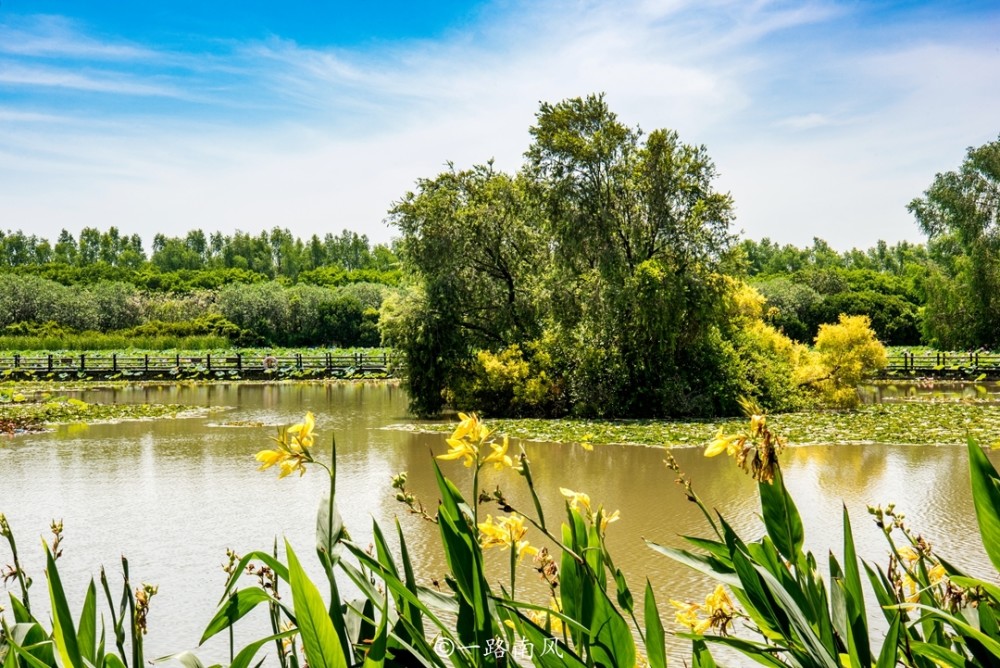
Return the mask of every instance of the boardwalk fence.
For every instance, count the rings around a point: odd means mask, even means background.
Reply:
[[[932,351],[923,353],[900,352],[889,355],[888,365],[882,375],[886,377],[936,377],[974,380],[1000,380],[1000,353],[986,352],[938,352]]]
[[[393,377],[399,366],[398,361],[389,353],[370,354],[366,353],[308,352],[278,355],[250,354],[235,351],[222,354],[153,354],[93,353],[68,354],[52,353],[0,355],[0,376],[10,379],[39,378],[66,379],[131,379],[135,380],[180,378],[227,379],[268,379],[305,377],[324,378]]]

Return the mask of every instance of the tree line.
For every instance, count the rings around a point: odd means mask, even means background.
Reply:
[[[193,230],[182,237],[156,235],[148,258],[137,235],[126,237],[113,227],[104,232],[85,227],[77,239],[64,230],[55,243],[19,231],[0,234],[0,336],[45,338],[50,341],[82,333],[151,337],[213,337],[237,346],[262,345],[293,346],[379,346],[378,315],[384,296],[394,291],[400,277],[395,254],[387,245],[371,245],[366,236],[345,230],[339,235],[312,236],[306,243],[279,228],[254,236],[240,231],[230,236]],[[99,346],[100,336],[88,337]]]
[[[345,229],[338,235],[328,233],[321,237],[315,234],[305,241],[292,235],[289,230],[277,227],[254,235],[239,230],[229,236],[218,232],[207,234],[199,229],[188,231],[185,236],[170,237],[162,234],[154,235],[150,255],[145,254],[142,239],[137,235],[126,236],[113,226],[104,231],[89,227],[83,228],[77,238],[64,229],[54,243],[46,239],[19,231],[0,231],[0,269],[18,269],[28,273],[42,273],[62,269],[56,277],[81,282],[112,278],[120,280],[146,273],[195,272],[222,270],[224,275],[248,278],[297,280],[304,274],[303,281],[322,284],[325,276],[328,283],[337,272],[367,272],[374,277],[381,274],[390,281],[398,260],[392,249],[386,244],[371,244],[366,236]]]

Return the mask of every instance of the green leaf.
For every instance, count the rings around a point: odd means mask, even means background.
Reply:
[[[620,569],[616,569],[614,575],[616,586],[616,594],[618,605],[627,612],[632,613],[634,609],[634,603],[632,595],[624,575]]]
[[[309,665],[313,668],[347,668],[348,662],[326,607],[318,590],[303,570],[289,542],[285,541],[288,563],[288,569],[293,601],[293,607]],[[340,601],[330,603],[339,606]]]
[[[47,544],[45,547],[47,564],[46,571],[53,617],[52,639],[64,666],[79,666],[83,665],[72,617],[55,561]]]
[[[608,666],[635,666],[636,656],[635,644],[628,624],[614,606],[603,588],[594,587],[594,608],[590,631],[590,656],[596,663]]]
[[[545,668],[587,668],[587,664],[575,653],[560,640],[553,638],[547,634],[545,630],[535,624],[517,610],[515,623],[518,627],[518,633],[522,636],[532,649],[535,665]],[[554,651],[546,651],[549,647]]]
[[[409,554],[402,528],[397,518],[395,522],[400,548],[400,557],[403,568],[404,580],[406,586],[409,591],[416,593],[417,587]],[[400,611],[400,614],[407,618],[414,628],[418,629],[420,638],[424,638],[423,627],[423,622],[420,611],[408,603],[404,603],[404,605]]]
[[[77,634],[77,639],[81,655],[91,663],[96,663],[97,637],[96,592],[96,587],[93,579],[91,578],[85,597],[84,605],[80,616]]]
[[[963,656],[947,648],[936,644],[921,642],[910,642],[910,648],[914,655],[925,657],[934,661],[937,665],[953,668],[965,668],[968,664]]]
[[[335,504],[330,504],[330,493],[328,489],[323,495],[318,506],[316,525],[316,550],[330,555],[331,566],[336,564],[342,552],[341,540],[343,539],[345,532],[343,520]]]
[[[110,654],[105,656],[104,663],[104,668],[127,668],[127,667],[123,660],[115,654]]]
[[[718,668],[706,645],[704,640],[694,640],[692,644],[692,668]]]
[[[716,559],[684,550],[664,546],[645,540],[648,547],[657,552],[693,569],[711,576],[718,581],[732,587],[742,587],[740,579],[730,568],[723,569],[723,565]]]
[[[363,668],[382,668],[385,662],[387,646],[387,619],[389,615],[389,611],[388,592],[383,605],[381,618],[372,643],[365,656]]]
[[[976,442],[969,438],[968,444],[970,471],[973,499],[983,544],[990,559],[996,569],[1000,571],[1000,489],[998,483],[1000,476]]]
[[[881,651],[877,660],[876,668],[893,668],[896,666],[898,654],[900,630],[902,623],[902,615],[897,613],[894,617],[884,641]]]
[[[818,637],[793,596],[783,588],[776,578],[762,566],[753,566],[768,589],[781,605],[782,609],[786,612],[796,634],[803,644],[812,660],[816,663],[817,668],[840,668],[838,663]]]
[[[273,599],[266,591],[259,587],[253,587],[237,591],[221,606],[207,626],[199,643],[201,645],[218,633],[228,628],[261,603],[269,602]]]
[[[776,466],[773,483],[759,482],[758,486],[764,522],[768,533],[778,550],[788,561],[794,564],[798,563],[804,539],[804,531],[800,515],[784,484],[780,468]]]
[[[667,664],[666,657],[664,628],[660,619],[653,591],[648,578],[646,582],[644,607],[645,637],[647,656],[650,668],[666,668]]]
[[[229,668],[248,668],[248,667],[262,647],[271,642],[293,636],[298,633],[298,629],[291,629],[281,633],[262,638],[255,641],[246,646],[237,654]]]
[[[760,664],[774,668],[788,668],[787,664],[774,656],[775,652],[775,646],[724,636],[702,636],[690,634],[678,634],[679,637],[689,638],[693,641],[702,641],[722,645],[736,650]]]

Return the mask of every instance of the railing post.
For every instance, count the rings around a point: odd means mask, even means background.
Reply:
[[[50,354],[48,354],[47,359],[48,371],[53,371],[53,356],[50,352]]]
[[[236,360],[237,368],[238,371],[242,371],[242,358],[241,353],[238,352],[236,356]]]
[[[86,367],[85,356],[85,354],[81,354],[80,357],[80,372],[85,371]]]
[[[149,369],[149,357],[148,353],[144,355],[144,372],[148,373]]]
[[[112,360],[112,370],[113,372],[117,372],[117,353],[113,353]]]
[[[206,357],[206,367],[207,371],[211,372],[211,354],[207,352]]]
[[[14,367],[17,368],[20,366],[20,355],[16,353],[14,355]]]
[[[303,367],[302,357],[301,353],[296,353],[296,360],[297,368],[302,371]]]
[[[175,357],[175,365],[179,370],[180,368],[180,357],[178,353]]]

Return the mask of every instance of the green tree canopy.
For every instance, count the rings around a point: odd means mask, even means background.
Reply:
[[[959,170],[938,174],[922,198],[915,198],[908,207],[922,229],[932,241],[950,239],[961,253],[969,258],[969,262],[952,263],[955,268],[954,279],[967,288],[947,291],[956,299],[968,299],[968,305],[954,304],[941,305],[947,310],[958,312],[971,312],[972,340],[975,344],[992,346],[1000,343],[1000,227],[1000,139],[969,150]],[[940,322],[932,312],[932,321]]]

